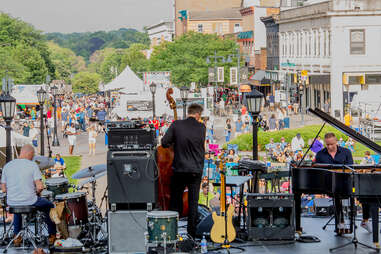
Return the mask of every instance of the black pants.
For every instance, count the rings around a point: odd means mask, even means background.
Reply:
[[[194,239],[196,232],[197,221],[198,215],[198,202],[200,189],[201,179],[202,173],[186,173],[174,172],[171,181],[171,189],[170,210],[177,211],[181,215],[183,208],[183,199],[182,199],[185,188],[188,187],[188,203],[189,209],[187,229],[189,235],[191,235]]]

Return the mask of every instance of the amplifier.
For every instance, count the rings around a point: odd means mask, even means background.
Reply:
[[[293,204],[294,200],[292,194],[264,194],[251,193],[247,194],[248,208],[248,213],[247,222],[249,239],[254,240],[268,240],[272,241],[279,240],[294,240],[295,235],[294,212]]]
[[[123,151],[119,152],[113,151],[108,151],[107,156],[107,169],[108,191],[109,202],[112,208],[120,209],[124,209],[120,207],[125,207],[125,209],[130,209],[136,207],[135,205],[140,204],[147,205],[147,203],[155,204],[157,200],[158,174],[155,159],[155,151]]]
[[[129,211],[124,211],[108,212],[108,253],[113,254],[140,253],[146,253],[145,244],[145,233],[147,230],[147,212],[143,210],[135,211],[134,209]]]
[[[113,122],[106,122],[105,124],[108,129],[139,129],[144,127],[145,125],[138,121],[117,121]]]
[[[108,133],[108,147],[110,151],[118,151],[139,150],[151,150],[155,148],[157,143],[156,138],[156,134],[154,129],[150,128],[138,129],[117,128],[113,129],[109,129],[107,135]]]

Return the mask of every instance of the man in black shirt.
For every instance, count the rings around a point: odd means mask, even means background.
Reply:
[[[182,204],[182,198],[185,188],[188,187],[188,200],[189,210],[187,230],[189,235],[195,238],[197,219],[198,203],[202,173],[204,165],[206,128],[203,124],[199,122],[203,109],[201,105],[193,104],[188,107],[188,118],[183,120],[178,120],[173,122],[162,139],[161,143],[164,148],[167,148],[173,145],[174,151],[174,156],[173,167],[174,173],[171,180],[171,191],[170,210],[178,211],[180,215],[183,209]]]
[[[328,133],[324,136],[325,140],[326,148],[323,149],[316,154],[316,163],[337,164],[350,165],[354,164],[352,154],[350,150],[346,148],[337,145],[337,139],[334,133]],[[334,200],[335,205],[336,215],[340,217],[340,219],[336,217],[340,223],[336,222],[337,227],[336,231],[339,235],[343,233],[344,226],[343,223],[343,219],[341,200],[335,197]],[[370,226],[368,221],[370,214],[369,205],[364,202],[363,205],[363,220],[361,224],[362,227],[369,232],[371,232]]]

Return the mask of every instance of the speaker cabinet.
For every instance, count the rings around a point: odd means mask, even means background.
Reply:
[[[155,159],[155,155],[153,151],[129,151],[121,152],[109,151],[107,157],[107,168],[108,186],[109,202],[111,206],[120,209],[121,205],[128,205],[128,207],[134,207],[135,204],[139,204],[156,203],[157,199],[157,171]]]
[[[146,216],[148,212],[139,210],[138,211],[132,210],[124,211],[108,212],[108,249],[110,254],[142,253],[146,253],[145,244],[145,235],[144,235],[147,230],[147,221]]]
[[[249,239],[254,240],[267,240],[271,241],[280,240],[293,240],[295,233],[294,219],[293,196],[292,194],[263,194],[251,193],[247,195],[248,203],[248,215],[247,222]]]

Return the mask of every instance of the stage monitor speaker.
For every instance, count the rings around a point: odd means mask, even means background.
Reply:
[[[154,155],[154,151],[134,151],[115,152],[109,151],[107,161],[107,169],[109,202],[111,206],[111,209],[116,206],[118,210],[121,205],[126,205],[132,209],[134,204],[139,204],[156,203],[157,199],[157,169]]]
[[[251,193],[247,194],[248,206],[248,215],[247,219],[248,235],[249,239],[254,240],[276,241],[279,240],[293,240],[295,236],[294,215],[294,210],[293,206],[294,200],[292,194],[274,193],[264,194]]]
[[[333,203],[332,199],[326,198],[315,198],[314,201],[314,212],[316,216],[328,216],[333,215],[334,211],[333,207]]]
[[[146,219],[147,211],[138,210],[140,211],[132,210],[124,211],[108,212],[108,249],[110,254],[142,253],[146,253],[145,244],[145,235],[144,235],[147,230],[147,217]]]

